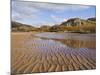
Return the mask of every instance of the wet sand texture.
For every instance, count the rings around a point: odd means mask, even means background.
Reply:
[[[11,70],[12,74],[20,74],[29,73],[46,72],[50,72],[67,71],[84,70],[95,69],[96,67],[96,51],[94,47],[90,49],[88,48],[72,48],[58,41],[52,40],[47,40],[47,39],[45,40],[38,38],[32,36],[33,33],[12,33],[11,36]]]

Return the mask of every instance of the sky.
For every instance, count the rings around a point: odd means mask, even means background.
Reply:
[[[51,3],[42,2],[26,1],[15,1],[13,0],[12,3],[12,21],[14,21],[22,23],[31,25],[37,27],[39,27],[43,25],[49,25],[51,26],[55,24],[59,24],[64,21],[66,21],[71,18],[78,18],[85,19],[93,17],[97,17],[95,16],[96,12],[96,7],[94,6],[78,5],[65,4]]]

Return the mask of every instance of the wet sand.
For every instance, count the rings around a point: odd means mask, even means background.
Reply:
[[[81,36],[85,37],[89,37],[89,41],[85,38],[86,39],[85,42],[83,40],[79,41],[80,40],[79,38],[78,42],[77,44],[77,39],[70,38],[72,39],[69,39],[71,40],[62,38],[63,39],[57,38],[43,38],[39,36],[37,38],[37,33],[30,33],[28,32],[24,33],[14,32],[16,33],[11,33],[11,66],[11,70],[12,74],[20,74],[29,73],[46,72],[50,72],[67,71],[84,70],[88,70],[97,68],[96,67],[96,52],[95,43],[95,39],[94,35],[89,35],[93,37],[90,37],[87,35],[82,34],[84,35]],[[76,37],[80,37],[75,34],[74,35]],[[67,33],[66,32],[66,36],[67,38]],[[49,36],[52,37],[52,36],[53,35]],[[69,35],[69,32],[68,34]],[[69,37],[71,36],[68,36]]]

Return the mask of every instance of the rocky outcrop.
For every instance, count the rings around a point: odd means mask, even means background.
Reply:
[[[72,26],[77,26],[81,25],[81,20],[78,18],[72,18],[68,20],[67,21],[62,23],[61,25]]]
[[[68,19],[67,21],[61,23],[60,25],[67,26],[75,26],[88,25],[95,24],[96,22],[96,18],[88,18],[87,20],[78,18],[70,18],[72,19]]]

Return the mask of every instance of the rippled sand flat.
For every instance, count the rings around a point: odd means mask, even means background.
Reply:
[[[38,33],[28,33],[30,32],[24,33],[20,33],[16,32],[11,34],[11,70],[12,74],[18,74],[31,73],[44,72],[67,71],[84,70],[95,69],[96,67],[96,55],[95,40],[93,35],[92,35],[90,40],[85,40],[86,42],[82,41],[84,40],[77,41],[77,38],[76,40],[71,38],[70,40],[61,38],[63,39],[57,38],[59,39],[51,38],[43,38],[39,36],[34,36]],[[86,35],[81,35],[84,37],[89,37]],[[77,36],[75,33],[76,37],[78,37],[80,36]],[[63,36],[61,35],[61,37],[65,37]],[[67,37],[67,32],[66,35]],[[58,33],[57,34],[58,36]],[[52,35],[51,36],[52,38]]]

